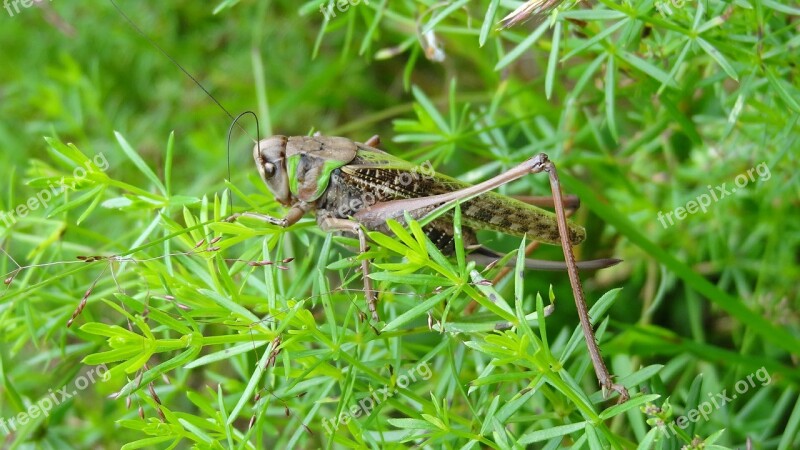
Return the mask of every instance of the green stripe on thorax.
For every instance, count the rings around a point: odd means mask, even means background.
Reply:
[[[299,153],[287,157],[286,164],[287,172],[289,179],[289,186],[291,194],[295,197],[306,202],[311,202],[316,200],[323,195],[329,184],[332,172],[348,163],[349,162],[345,161],[315,157],[308,154]]]

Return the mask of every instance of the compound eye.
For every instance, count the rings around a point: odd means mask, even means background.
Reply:
[[[263,166],[264,173],[266,177],[271,177],[275,174],[276,168],[275,164],[269,163],[264,163]]]

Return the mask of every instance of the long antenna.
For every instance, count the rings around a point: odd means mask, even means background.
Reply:
[[[252,111],[246,111],[234,117],[210,92],[186,69],[174,58],[156,42],[141,30],[136,24],[121,8],[114,0],[109,0],[116,10],[135,31],[160,52],[178,68],[202,90],[232,121],[228,131],[227,144],[227,161],[228,181],[231,181],[230,157],[231,135],[234,126],[236,126],[252,140],[257,146],[260,139],[260,129],[257,115]],[[252,115],[256,122],[256,140],[238,123],[240,118],[247,114]],[[231,213],[233,209],[233,199],[230,190],[228,190],[231,201]]]
[[[238,125],[241,130],[243,128],[238,123],[239,119],[248,114],[252,115],[256,123],[256,133],[257,137],[256,146],[258,146],[261,140],[260,135],[260,128],[257,115],[252,111],[248,110],[239,114],[239,115],[234,118],[228,130],[227,141],[227,159],[228,181],[231,182],[230,158],[231,138],[233,127]],[[231,213],[233,213],[233,197],[229,188],[228,191],[231,204]]]
[[[177,67],[199,87],[204,92],[208,95],[229,118],[235,122],[235,118],[188,70],[186,70],[182,65],[151,38],[140,29],[125,13],[117,4],[114,0],[108,0],[133,29],[153,46],[157,49]],[[245,129],[240,126],[243,132],[247,133]]]

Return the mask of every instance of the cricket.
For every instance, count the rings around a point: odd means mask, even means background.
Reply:
[[[416,220],[441,208],[446,208],[459,201],[464,201],[462,213],[466,227],[462,228],[464,243],[476,256],[497,257],[495,252],[479,244],[474,230],[488,229],[562,246],[566,262],[563,267],[569,276],[581,324],[599,383],[603,390],[619,392],[621,402],[628,399],[627,389],[614,382],[601,356],[592,328],[578,271],[579,267],[597,269],[615,264],[618,260],[597,260],[577,263],[572,247],[585,239],[584,229],[567,221],[556,166],[542,153],[495,177],[473,186],[440,174],[427,178],[411,175],[414,165],[378,149],[380,139],[376,136],[361,144],[342,137],[312,136],[274,136],[258,142],[253,150],[253,157],[260,176],[277,201],[290,209],[284,217],[278,218],[254,212],[237,213],[228,218],[251,217],[282,227],[293,225],[308,213],[315,213],[318,226],[326,232],[342,232],[357,236],[361,252],[367,251],[368,243],[364,230],[390,232],[385,222],[389,219],[401,221],[406,213]],[[496,193],[491,190],[529,174],[545,173],[549,176],[555,213]],[[454,230],[452,220],[438,218],[423,229],[430,240],[446,255],[454,252]],[[361,265],[366,300],[373,322],[380,322],[377,305],[378,299],[369,277],[369,262],[363,258]],[[545,261],[526,259],[526,268],[552,270],[563,266]],[[378,202],[373,204],[359,201],[367,192]],[[412,184],[400,181],[404,178],[415,180]],[[348,208],[353,214],[344,215]]]
[[[379,149],[380,137],[374,136],[362,144],[343,137],[324,136],[318,133],[313,136],[273,136],[255,141],[253,159],[259,175],[276,200],[289,209],[284,217],[275,217],[255,211],[236,212],[225,220],[232,221],[245,217],[256,219],[285,229],[309,214],[315,215],[317,224],[324,232],[349,234],[358,238],[360,252],[367,252],[369,244],[365,230],[388,233],[387,220],[403,222],[406,214],[417,221],[462,201],[463,242],[473,260],[489,264],[503,256],[477,242],[476,230],[491,230],[562,247],[565,263],[526,259],[525,267],[536,270],[565,270],[569,278],[581,326],[598,382],[606,398],[612,391],[619,394],[619,402],[627,401],[630,395],[625,387],[615,382],[602,357],[593,330],[578,269],[593,270],[611,266],[619,262],[616,258],[577,262],[572,247],[585,240],[584,228],[567,221],[565,204],[555,164],[543,153],[535,155],[513,168],[479,184],[471,185],[438,173],[428,177],[420,177],[415,165]],[[497,188],[527,175],[542,173],[549,177],[551,198],[532,198],[532,203],[553,205],[554,212],[493,192]],[[228,157],[230,162],[230,133],[244,115],[254,113],[247,111],[235,117],[187,70],[140,29],[114,1],[110,0],[129,25],[161,52],[199,87],[230,119]],[[454,224],[446,215],[436,219],[424,228],[425,235],[447,256],[454,253]],[[372,328],[379,322],[378,295],[369,276],[369,261],[362,258],[361,267],[366,303],[371,316]],[[362,201],[368,196],[372,201]]]

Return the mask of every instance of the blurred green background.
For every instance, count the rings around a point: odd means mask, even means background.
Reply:
[[[565,192],[580,195],[583,204],[573,219],[587,228],[587,242],[576,248],[579,258],[620,257],[622,265],[583,276],[590,303],[617,287],[600,346],[615,375],[627,376],[633,392],[661,395],[616,415],[594,416],[614,404],[601,402],[583,344],[559,360],[578,319],[566,274],[526,272],[523,301],[526,313],[536,310],[535,293],[555,292],[556,312],[547,319],[547,334],[534,324],[530,343],[523,326],[510,331],[520,352],[513,357],[494,347],[490,331],[429,331],[423,310],[379,338],[357,318],[364,305],[352,252],[315,229],[311,219],[284,233],[261,224],[204,226],[188,235],[184,228],[228,214],[215,200],[226,188],[226,135],[231,119],[163,54],[131,28],[109,2],[77,4],[56,0],[0,11],[0,166],[0,210],[8,212],[73,171],[81,154],[107,157],[108,170],[78,181],[77,188],[10,225],[0,220],[3,273],[11,279],[0,300],[0,417],[10,418],[104,362],[113,375],[9,434],[0,428],[2,448],[117,448],[138,440],[128,448],[394,447],[413,444],[426,448],[604,447],[647,448],[713,447],[796,448],[800,413],[797,389],[800,376],[798,157],[800,6],[767,0],[670,3],[649,1],[564,4],[552,14],[504,30],[498,24],[523,1],[361,1],[326,21],[320,1],[120,2],[121,7],[144,32],[204,85],[232,114],[251,109],[259,114],[261,135],[303,135],[316,131],[362,141],[379,133],[385,150],[414,162],[431,161],[440,172],[472,182],[488,178],[537,153],[546,151],[561,170]],[[331,437],[320,424],[424,360],[433,367],[434,379],[410,387],[365,418],[351,421]],[[281,214],[254,170],[247,138],[234,129],[231,163],[235,207]],[[678,417],[763,367],[771,380],[696,423],[685,436],[670,437],[658,431],[658,421]],[[379,280],[387,323],[434,295],[435,282],[394,282]],[[726,184],[738,190],[668,227],[658,218]],[[431,310],[435,318],[458,323],[471,296],[460,290]],[[505,193],[546,195],[547,177],[529,177],[501,189]],[[220,253],[179,257],[209,232],[222,237]],[[49,265],[87,255],[121,255],[146,245],[128,261]],[[230,261],[293,258],[286,271],[254,268]],[[285,342],[275,367],[261,371],[265,348],[278,335]],[[482,240],[502,251],[516,250],[520,240],[482,232]],[[380,263],[401,261],[389,250],[378,248],[376,269],[392,272]],[[89,288],[88,305],[70,329],[65,326]],[[515,284],[505,279],[495,289],[513,304]],[[201,356],[233,348],[232,355],[192,366]],[[559,260],[561,249],[545,245],[535,256]],[[255,327],[235,305],[269,319]],[[761,169],[746,185],[736,187],[737,176]],[[483,308],[476,322],[501,320]],[[468,273],[457,266],[450,275],[470,282]],[[449,277],[423,266],[414,273]],[[245,117],[243,127],[255,136],[255,122]],[[107,397],[125,386],[130,390],[115,400]],[[99,357],[113,348],[130,351]],[[38,267],[15,273],[18,264]]]

